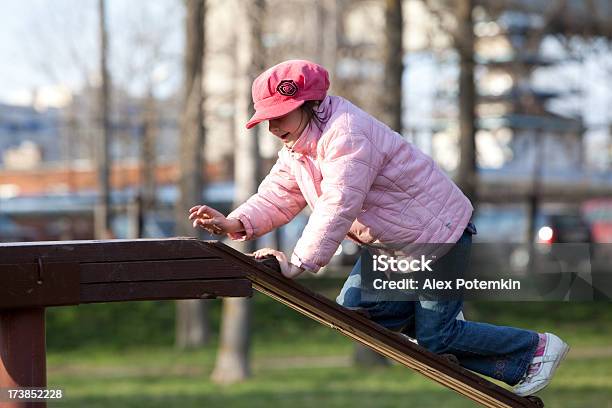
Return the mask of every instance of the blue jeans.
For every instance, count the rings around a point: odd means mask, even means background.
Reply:
[[[352,270],[336,300],[337,303],[351,309],[365,309],[373,321],[391,330],[400,331],[417,340],[420,345],[437,354],[449,353],[456,355],[462,367],[502,381],[510,385],[515,385],[522,377],[535,354],[539,339],[537,332],[512,327],[502,326],[464,320],[462,310],[463,300],[443,301],[361,301],[361,257]],[[438,262],[440,267],[447,267],[468,269],[472,239],[472,232],[466,228],[458,242]]]

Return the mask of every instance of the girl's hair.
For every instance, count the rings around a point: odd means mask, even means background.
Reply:
[[[323,112],[318,110],[318,105],[323,101],[313,100],[309,100],[304,102],[300,107],[306,114],[308,119],[308,123],[313,122],[317,127],[321,131],[330,118],[330,113],[326,114]]]

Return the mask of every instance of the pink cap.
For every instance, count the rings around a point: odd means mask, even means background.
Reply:
[[[250,129],[262,121],[273,119],[283,116],[302,105],[307,100],[321,100],[325,98],[329,85],[328,73],[322,66],[306,60],[288,60],[266,70],[255,79],[252,86],[252,95],[254,106],[256,112],[246,124],[246,128]]]

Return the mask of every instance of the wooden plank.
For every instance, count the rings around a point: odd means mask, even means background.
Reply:
[[[209,245],[204,241],[189,237],[184,238],[154,239],[123,240],[44,241],[36,242],[6,243],[0,244],[0,264],[35,263],[38,258],[44,258],[46,262],[87,262],[91,263],[178,259],[204,258],[208,257],[219,259],[219,254],[212,251]]]
[[[80,295],[81,303],[115,302],[120,301],[156,300],[185,299],[209,299],[219,297],[252,297],[252,289],[251,282],[247,279],[234,279],[219,280],[192,280],[170,281],[128,282],[81,284]]]
[[[42,261],[38,263],[14,264],[6,264],[0,265],[0,309],[5,309],[27,307],[73,305],[79,303],[79,263],[47,263]]]
[[[120,240],[18,243],[0,245],[0,309],[42,306],[57,306],[96,301],[100,302],[126,300],[184,299],[211,298],[221,296],[251,296],[250,281],[236,279],[245,278],[245,271],[241,265],[226,261],[204,241],[180,238],[159,240]],[[8,263],[20,259],[29,261],[21,263]],[[87,298],[80,298],[84,293]],[[97,286],[91,284],[107,284]]]
[[[135,281],[185,280],[212,279],[238,278],[245,276],[245,271],[222,259],[208,258],[196,258],[192,259],[177,259],[157,261],[135,261],[92,263],[81,263],[81,283],[137,282]]]
[[[289,279],[284,278],[280,273],[223,244],[214,241],[213,246],[244,264],[247,269],[247,276],[253,283],[255,289],[323,324],[339,331],[343,334],[418,372],[427,377],[487,407],[501,408],[510,407],[538,407],[536,403],[527,398],[521,397],[456,364],[452,364],[442,357],[430,352],[426,349],[411,342],[398,333],[393,332],[369,320],[358,313],[345,308]]]

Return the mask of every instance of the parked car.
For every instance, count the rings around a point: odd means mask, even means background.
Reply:
[[[472,265],[483,273],[495,271],[502,273],[522,274],[527,272],[530,261],[530,246],[528,240],[528,232],[529,224],[527,206],[523,205],[496,205],[480,204],[474,216],[474,220],[478,233],[474,238],[474,245],[472,251]],[[533,233],[536,250],[534,254],[538,260],[548,262],[552,259],[567,257],[568,253],[563,254],[563,250],[568,250],[570,246],[565,245],[554,246],[555,251],[550,251],[553,244],[591,244],[591,235],[589,225],[581,215],[579,209],[566,206],[546,205],[539,211],[533,225]],[[576,262],[584,262],[585,256],[573,258],[581,258]],[[576,250],[581,245],[574,245],[570,248]],[[583,245],[582,249],[586,249],[588,254],[589,246]]]
[[[548,213],[540,214],[536,222],[537,233],[535,235],[536,242],[545,244],[562,243],[592,243],[591,232],[589,225],[579,212],[577,211],[571,211]]]
[[[541,213],[537,219],[536,226],[534,260],[536,264],[535,269],[541,272],[547,271],[554,272],[570,271],[575,272],[590,269],[592,258],[592,239],[590,227],[578,209],[566,209]]]

